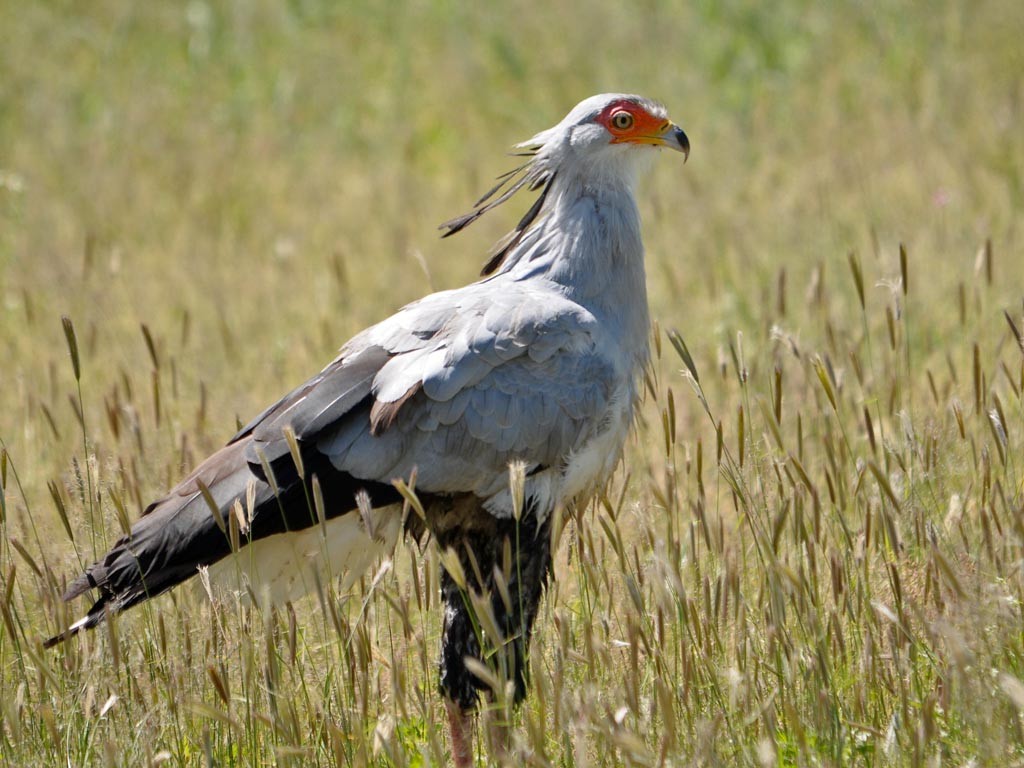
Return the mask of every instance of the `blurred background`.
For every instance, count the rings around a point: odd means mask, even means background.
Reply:
[[[71,315],[83,340],[83,363],[98,397],[94,368],[135,372],[151,364],[138,326],[145,322],[158,345],[171,345],[187,396],[196,399],[200,378],[220,423],[251,414],[282,389],[320,366],[349,335],[426,291],[473,280],[491,244],[518,219],[516,202],[456,238],[440,242],[435,225],[465,210],[514,160],[503,155],[513,144],[558,121],[576,102],[595,92],[634,91],[661,100],[692,139],[692,159],[663,158],[641,189],[654,316],[665,325],[696,329],[707,348],[738,328],[768,328],[763,295],[785,269],[791,302],[800,302],[815,265],[840,280],[849,250],[863,255],[868,276],[896,273],[896,243],[906,242],[923,291],[935,287],[934,301],[949,303],[987,237],[992,239],[999,279],[1023,282],[1020,215],[1024,194],[1024,6],[1015,0],[960,2],[638,2],[464,4],[456,2],[130,2],[0,3],[0,369],[0,433],[20,443],[23,413],[52,396],[54,416],[67,417],[60,314]]]
[[[515,160],[506,153],[595,92],[630,91],[661,100],[692,141],[690,161],[666,152],[640,187],[653,319],[685,337],[714,413],[710,421],[685,383],[675,353],[660,355],[639,431],[615,490],[630,512],[600,511],[604,535],[571,544],[577,562],[546,604],[535,649],[545,671],[525,717],[539,755],[591,754],[598,763],[679,764],[879,764],[924,765],[939,727],[949,764],[997,764],[1022,755],[1019,713],[995,687],[996,669],[1017,669],[1001,689],[1024,710],[1024,657],[1019,630],[1019,541],[989,519],[991,468],[1000,465],[1005,522],[1023,492],[1007,445],[1020,447],[1021,372],[1005,317],[1024,320],[1024,4],[1017,0],[902,2],[720,0],[466,3],[440,0],[94,2],[0,0],[0,472],[3,506],[0,755],[16,764],[87,764],[105,748],[106,762],[195,764],[202,748],[226,764],[273,755],[362,765],[395,742],[411,756],[437,733],[433,675],[437,617],[428,618],[405,654],[392,609],[410,604],[409,581],[388,582],[396,597],[367,603],[380,615],[356,693],[330,687],[349,669],[330,653],[331,628],[311,600],[292,687],[265,691],[247,616],[223,633],[191,624],[176,595],[121,625],[138,629],[128,647],[140,676],[124,675],[100,632],[45,657],[34,644],[69,618],[56,599],[62,579],[112,539],[146,504],[265,405],[322,367],[349,336],[421,295],[474,280],[492,245],[532,202],[517,198],[456,237],[441,241],[436,225],[468,209]],[[754,536],[721,477],[712,522],[696,522],[721,425],[729,445],[757,451],[753,480],[782,559],[811,579],[806,594],[752,557]],[[952,640],[923,619],[903,641],[872,600],[877,593],[903,615],[897,570],[928,599],[975,605],[959,614],[936,607]],[[797,513],[815,483],[827,507],[816,561]],[[885,495],[917,510],[900,521],[914,555],[879,533]],[[671,642],[647,638],[633,599],[668,605]],[[686,635],[716,624],[721,594],[744,606],[719,643]],[[429,605],[438,569],[428,552],[405,569],[426,574],[413,591]],[[781,474],[783,443],[808,466],[807,488]],[[387,655],[419,671],[393,684],[374,664]],[[825,606],[830,566],[832,583],[856,596],[856,609]],[[277,669],[273,638],[289,637],[285,619],[267,623],[267,670]],[[667,579],[642,575],[669,562],[686,594],[666,594]],[[882,496],[864,467],[876,460],[895,481]],[[866,530],[855,548],[838,522],[845,513]],[[61,317],[69,317],[81,366],[77,379]],[[940,557],[925,539],[955,526]],[[351,709],[362,726],[343,733],[335,723]],[[657,690],[658,707],[640,707],[638,690]],[[909,293],[901,291],[900,243],[905,247]],[[784,433],[773,448],[769,402]],[[635,758],[659,739],[661,761]],[[611,533],[621,522],[634,562]],[[426,691],[414,707],[394,691]],[[306,684],[321,673],[322,701]]]

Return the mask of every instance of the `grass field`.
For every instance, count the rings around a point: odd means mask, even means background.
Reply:
[[[403,546],[352,594],[326,593],[270,615],[182,589],[52,652],[40,644],[82,607],[59,604],[63,582],[122,532],[143,506],[266,404],[317,370],[351,334],[425,292],[474,280],[489,247],[519,216],[500,210],[455,239],[439,241],[435,225],[466,209],[511,162],[506,148],[555,122],[583,96],[618,89],[660,98],[693,142],[690,163],[663,156],[641,189],[656,355],[638,429],[604,500],[568,522],[534,643],[531,697],[513,719],[517,761],[558,766],[1024,766],[1024,8],[1018,0],[916,3],[709,2],[474,5],[450,2],[0,2],[0,763],[7,765],[439,765],[447,758],[435,664],[440,628],[437,551]]]

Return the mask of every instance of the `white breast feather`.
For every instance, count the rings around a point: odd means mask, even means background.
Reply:
[[[623,386],[614,395],[609,407],[605,428],[572,454],[567,465],[563,478],[560,496],[563,503],[592,491],[610,475],[621,454],[622,448],[629,430],[632,413],[630,399]]]

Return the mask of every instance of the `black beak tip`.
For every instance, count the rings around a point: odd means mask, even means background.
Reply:
[[[684,164],[686,161],[690,153],[690,145],[688,137],[682,129],[678,127],[676,127],[674,135],[684,155]]]

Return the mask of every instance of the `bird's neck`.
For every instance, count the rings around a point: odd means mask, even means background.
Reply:
[[[543,276],[558,286],[567,297],[589,310],[609,333],[635,356],[637,367],[646,361],[649,336],[649,317],[645,278],[644,257],[639,214],[633,194],[632,179],[612,184],[605,178],[599,186],[574,179],[565,181],[556,179],[535,226],[510,254],[503,271],[512,279]]]

